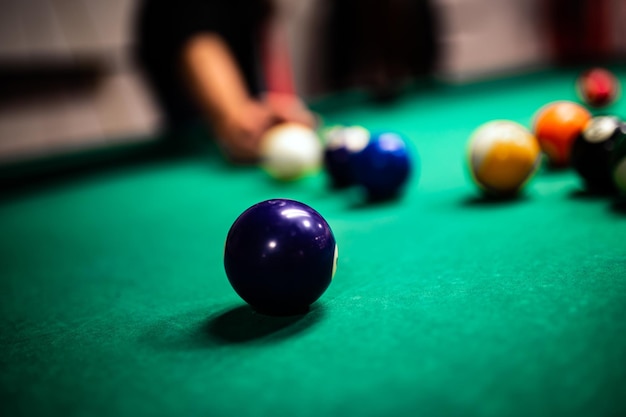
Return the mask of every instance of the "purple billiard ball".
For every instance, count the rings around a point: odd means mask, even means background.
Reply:
[[[324,166],[333,188],[344,188],[353,185],[355,181],[354,177],[350,164],[350,160],[351,154],[364,148],[367,144],[371,135],[368,130],[359,126],[339,126],[331,128],[324,136],[326,141],[324,151]]]
[[[364,187],[371,199],[384,199],[395,197],[401,190],[409,178],[412,168],[412,163],[406,139],[398,133],[390,132],[381,132],[372,134],[367,146],[360,151],[355,153],[351,156],[351,165],[356,183]]]
[[[236,293],[258,312],[273,315],[296,314],[305,312],[327,289],[335,272],[337,259],[337,245],[331,229],[326,221],[317,211],[300,202],[284,199],[276,199],[261,202],[247,209],[235,221],[227,234],[224,256],[224,264],[227,277]]]

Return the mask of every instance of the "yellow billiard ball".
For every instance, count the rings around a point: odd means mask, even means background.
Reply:
[[[520,191],[536,171],[539,165],[541,152],[539,144],[529,130],[517,123],[506,120],[498,120],[488,122],[478,127],[470,137],[468,148],[468,163],[473,180],[482,190],[488,194],[499,196],[514,195]]]

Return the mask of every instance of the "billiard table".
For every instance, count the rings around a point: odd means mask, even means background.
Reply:
[[[360,90],[327,96],[310,104],[326,124],[359,124],[371,129],[394,129],[409,137],[416,168],[404,193],[397,199],[370,204],[358,189],[330,190],[323,172],[292,183],[276,182],[257,167],[231,165],[220,158],[201,128],[190,133],[192,146],[154,146],[150,141],[122,151],[100,150],[75,158],[65,156],[4,166],[0,199],[0,405],[4,416],[420,416],[626,416],[626,208],[618,198],[588,194],[573,171],[541,168],[518,199],[485,199],[472,182],[465,165],[467,138],[479,124],[494,119],[510,119],[529,126],[536,110],[552,99],[578,100],[573,87],[578,68],[544,70],[457,85],[443,82],[410,84],[394,102],[379,103]],[[255,313],[232,291],[223,268],[224,237],[237,216],[254,203],[276,197],[296,199],[320,211],[332,228],[339,247],[338,270],[329,288],[306,314],[274,317]],[[626,114],[625,99],[598,113]],[[626,68],[613,68],[624,81]]]

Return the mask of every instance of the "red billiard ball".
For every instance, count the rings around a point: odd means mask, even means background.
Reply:
[[[284,199],[275,199],[261,202],[247,209],[235,220],[227,235],[224,254],[224,265],[227,278],[238,295],[258,312],[274,315],[297,314],[305,312],[327,289],[335,273],[337,257],[337,247],[333,232],[324,218],[312,208],[300,202]]]
[[[603,68],[592,68],[582,73],[578,78],[576,84],[576,88],[579,96],[583,102],[592,107],[600,108],[605,107],[611,104],[619,97],[620,91],[620,83],[616,76],[608,70]]]

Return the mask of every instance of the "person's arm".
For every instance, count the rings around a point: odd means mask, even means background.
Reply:
[[[256,160],[259,155],[259,147],[263,133],[276,123],[285,122],[297,122],[314,128],[315,119],[304,103],[295,95],[289,93],[268,91],[262,100],[252,97],[248,91],[242,74],[228,45],[220,35],[207,32],[193,36],[185,45],[182,56],[184,71],[189,82],[191,92],[209,120],[217,135],[219,143],[229,158],[238,161],[247,161]]]
[[[215,130],[221,145],[229,157],[238,160],[256,159],[260,140],[263,133],[276,122],[276,118],[268,107],[254,99],[248,92],[241,72],[228,46],[218,34],[203,33],[194,36],[185,45],[182,56],[184,71],[189,81],[191,90],[199,104],[206,114]]]
[[[263,65],[266,90],[263,94],[263,100],[281,121],[297,122],[313,128],[316,123],[315,117],[297,95],[295,83],[285,26],[285,18],[276,13],[266,23],[263,27],[262,34],[263,41],[261,51],[261,58]]]

